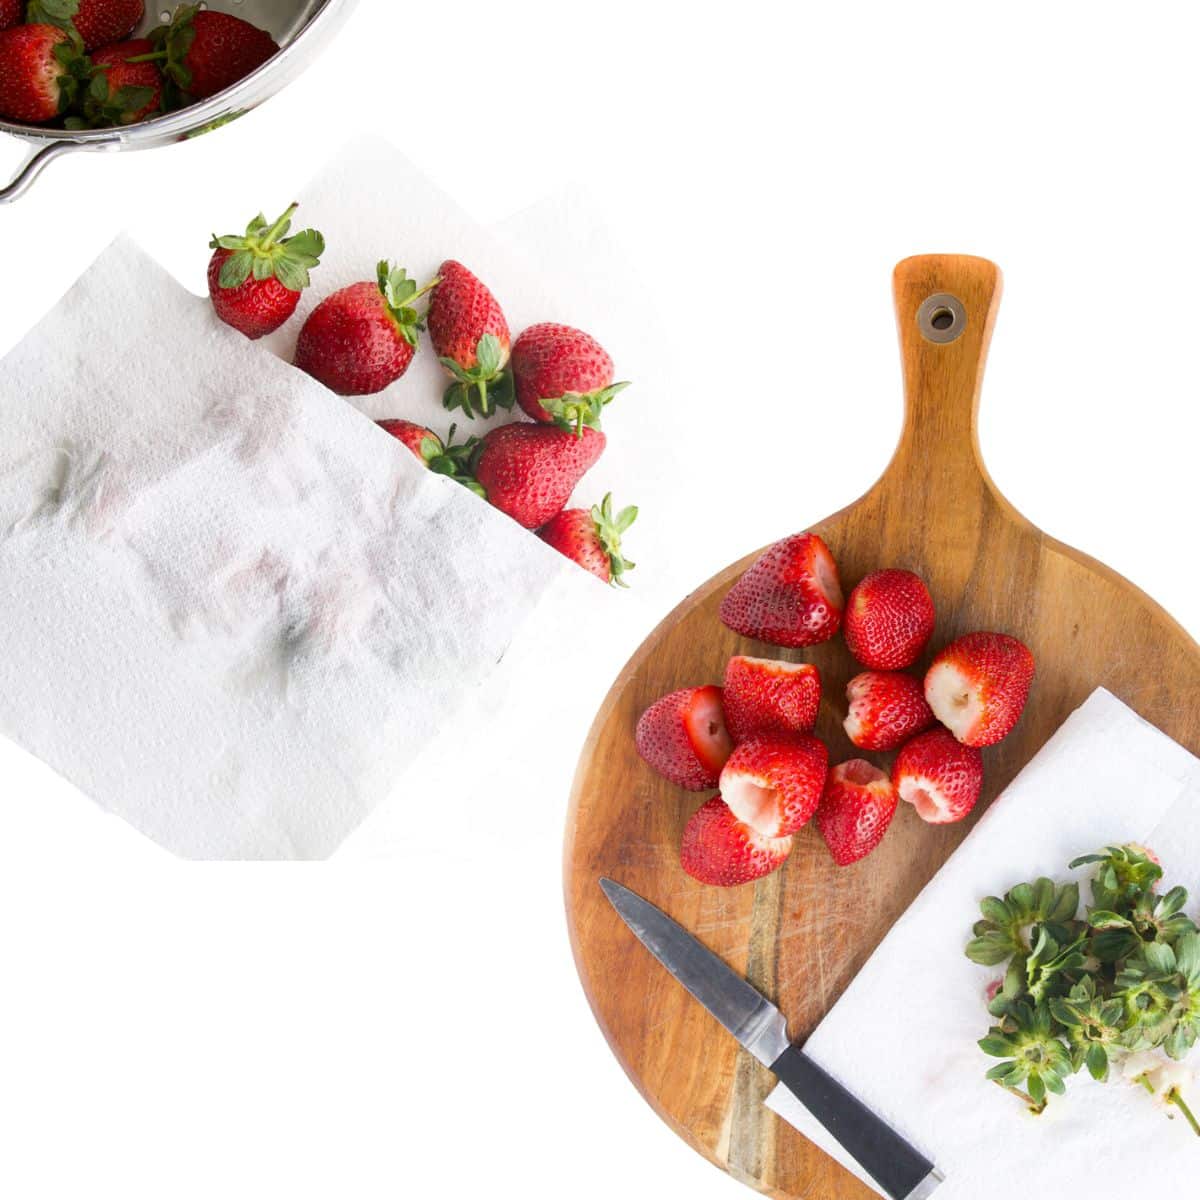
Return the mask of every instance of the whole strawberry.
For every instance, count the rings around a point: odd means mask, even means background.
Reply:
[[[871,573],[853,589],[846,604],[844,619],[844,636],[850,651],[864,666],[878,670],[899,670],[912,665],[919,658],[934,630],[935,614],[933,603],[928,591],[920,577],[907,570],[888,569]]]
[[[686,873],[700,882],[715,886],[737,886],[764,877],[782,865],[792,847],[793,837],[767,837],[739,820],[719,795],[701,806],[688,822],[683,833],[681,848],[681,865]]]
[[[780,837],[794,834],[812,817],[821,799],[827,776],[828,758],[825,746],[811,735],[798,734],[784,737],[753,737],[737,745],[722,770],[719,785],[723,797],[736,817],[765,836]]]
[[[133,32],[143,19],[145,12],[143,0],[30,0],[26,18],[30,23],[41,22],[77,32],[85,49],[89,51],[121,41]]]
[[[611,358],[595,339],[581,330],[555,323],[542,323],[526,329],[512,346],[512,370],[517,402],[530,417],[541,423],[557,423],[566,428],[599,427],[601,410],[629,383],[613,383],[614,370]]]
[[[455,427],[451,426],[449,437],[445,443],[431,430],[417,423],[401,419],[384,419],[376,422],[378,426],[404,445],[430,470],[436,473],[454,477],[460,476],[466,459],[469,455],[470,446],[453,446]],[[460,477],[459,481],[474,489],[472,481]]]
[[[626,507],[614,515],[611,492],[605,496],[601,504],[590,509],[563,510],[539,531],[539,536],[555,549],[605,582],[624,587],[629,586],[622,576],[636,565],[623,557],[621,551],[621,537],[633,524],[638,514],[637,506]]]
[[[21,23],[24,19],[23,8],[23,0],[0,0],[0,32]]]
[[[510,333],[504,314],[491,292],[473,273],[456,260],[446,260],[437,271],[439,280],[430,297],[427,321],[431,343],[442,364],[455,380],[444,393],[443,402],[448,410],[461,409],[469,417],[487,417],[498,407],[511,409],[513,405],[512,375],[504,370],[510,355]]]
[[[318,265],[325,246],[323,235],[310,228],[289,237],[292,217],[299,205],[293,203],[280,218],[269,226],[261,213],[247,227],[244,235],[213,236],[210,246],[214,249],[208,268],[209,293],[217,316],[249,338],[257,339],[278,329],[294,312],[303,290],[310,282],[309,272]]]
[[[897,748],[912,737],[935,724],[934,714],[927,704],[921,682],[912,676],[896,672],[869,671],[861,673],[849,682],[846,693],[850,708],[843,727],[854,746],[873,751],[889,751]]]
[[[738,743],[754,735],[782,735],[811,732],[817,720],[821,697],[821,679],[818,669],[810,664],[734,655],[727,664],[724,680],[724,701],[730,732]]]
[[[836,565],[824,541],[814,533],[802,533],[782,540],[765,551],[736,582],[722,602],[719,615],[724,625],[745,636],[788,647],[804,647],[831,639],[841,625],[843,598]]]
[[[93,76],[82,100],[82,118],[68,118],[67,127],[97,128],[132,124],[160,111],[162,102],[162,78],[155,62],[131,61],[153,52],[152,44],[146,39],[135,39],[106,46],[92,54]]]
[[[77,35],[49,24],[24,24],[0,31],[0,116],[13,121],[33,124],[47,122],[65,113],[74,102],[81,88],[90,83],[90,66]]]
[[[601,455],[606,443],[605,434],[592,428],[583,428],[579,435],[556,427],[522,422],[503,425],[488,432],[476,445],[473,460],[473,478],[482,487],[489,502],[529,529],[540,528],[562,511],[579,480]]]
[[[299,335],[293,364],[344,397],[377,393],[402,376],[412,361],[422,321],[413,304],[432,284],[419,289],[402,268],[392,268],[385,260],[378,264],[376,282],[362,282],[345,287],[322,301],[309,315]]]
[[[951,823],[963,819],[974,807],[981,793],[983,778],[982,757],[979,750],[959,743],[951,733],[940,727],[916,736],[902,748],[893,765],[892,780],[900,799],[912,804],[921,818],[932,824]]]
[[[733,748],[733,743],[726,728],[721,688],[709,686],[680,689],[661,698],[643,712],[636,726],[635,743],[639,754],[654,770],[678,786],[695,791],[714,787]]]
[[[169,24],[158,28],[150,35],[163,62],[163,73],[182,96],[194,100],[205,99],[232,86],[251,73],[278,52],[279,47],[269,34],[246,21],[226,13],[203,9],[198,5],[180,5]]]
[[[886,773],[860,758],[837,765],[830,771],[823,796],[813,820],[838,866],[846,866],[862,859],[880,844],[896,812],[898,799],[894,786]]]
[[[937,718],[965,745],[979,747],[991,745],[1003,739],[1015,726],[1024,708],[1035,672],[1034,658],[1028,648],[1016,638],[993,632],[976,632],[960,637],[936,656],[925,678],[926,699]]]

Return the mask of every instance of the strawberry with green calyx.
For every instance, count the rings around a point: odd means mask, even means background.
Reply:
[[[209,294],[218,317],[253,340],[278,329],[295,311],[302,291],[310,284],[310,271],[318,265],[325,246],[323,235],[314,229],[306,229],[289,237],[292,217],[298,206],[295,202],[270,226],[262,213],[255,217],[243,235],[213,236],[210,245],[213,251],[208,270]]]
[[[175,92],[175,106],[182,106],[185,97],[195,101],[205,99],[232,86],[251,73],[278,52],[279,46],[267,32],[238,17],[202,8],[194,3],[178,6],[170,23],[154,30],[150,36],[155,46],[154,59],[161,61],[163,72]]]
[[[445,260],[438,269],[439,282],[431,296],[428,311],[428,326],[431,342],[440,362],[455,380],[444,393],[443,402],[447,410],[461,409],[467,417],[487,417],[498,408],[511,409],[515,399],[511,374],[505,370],[510,354],[510,332],[505,316],[491,292],[471,271],[455,260]]]
[[[0,31],[0,117],[31,124],[48,122],[68,112],[91,79],[91,66],[77,34],[48,24],[24,24]]]
[[[622,587],[628,587],[622,575],[635,566],[621,555],[621,537],[636,520],[638,513],[636,506],[629,506],[614,515],[611,492],[605,496],[601,504],[588,509],[563,510],[539,531],[539,536],[555,549],[605,582]]]
[[[599,428],[601,411],[629,383],[613,381],[614,371],[611,358],[595,339],[585,332],[562,324],[546,322],[528,328],[519,336],[512,349],[512,368],[517,402],[533,420],[543,423],[552,423],[579,431],[585,426]]]
[[[91,56],[93,76],[80,105],[81,115],[69,117],[65,123],[67,128],[87,129],[128,125],[145,119],[162,108],[162,79],[154,63],[129,61],[150,51],[151,45],[147,39],[135,39],[98,50]]]
[[[429,470],[455,479],[483,499],[483,489],[466,474],[470,458],[475,447],[475,439],[470,439],[465,443],[456,446],[453,441],[457,426],[452,425],[445,442],[431,430],[414,422],[401,419],[385,419],[375,422],[379,427],[406,446]]]
[[[341,396],[375,394],[402,376],[410,365],[424,321],[413,304],[436,285],[437,279],[419,288],[403,268],[392,268],[386,260],[378,263],[376,281],[353,284],[324,299],[307,318],[297,342],[294,364]]]
[[[45,23],[78,33],[85,49],[90,51],[119,42],[128,37],[142,21],[145,14],[144,0],[30,0],[25,19],[31,23]]]

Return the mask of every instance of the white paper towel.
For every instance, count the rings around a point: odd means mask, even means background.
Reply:
[[[1076,711],[1008,788],[902,917],[804,1046],[811,1056],[936,1163],[947,1177],[937,1192],[939,1200],[1004,1200],[1025,1191],[1047,1196],[1148,1194],[1182,1184],[1200,1170],[1200,1141],[1181,1120],[1169,1122],[1147,1093],[1118,1082],[1097,1085],[1084,1073],[1070,1078],[1066,1098],[1054,1097],[1042,1116],[1032,1116],[1015,1098],[983,1078],[992,1063],[976,1046],[991,1022],[984,1006],[984,991],[1000,970],[972,964],[963,953],[982,898],[1041,875],[1067,880],[1067,864],[1081,854],[1130,840],[1149,845],[1162,856],[1167,879],[1191,889],[1193,913],[1200,898],[1200,761],[1101,689]],[[787,1090],[778,1086],[767,1100],[770,1107],[870,1184],[869,1180]],[[1073,876],[1088,879],[1086,867]]]
[[[0,406],[6,434],[0,446],[0,728],[112,810],[178,854],[199,857],[317,857],[327,855],[383,795],[404,766],[495,664],[552,584],[579,569],[455,483],[425,471],[410,453],[339,398],[216,321],[206,300],[192,297],[127,241],[106,253],[0,367]]]

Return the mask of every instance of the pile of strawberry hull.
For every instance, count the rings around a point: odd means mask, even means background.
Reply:
[[[0,0],[0,116],[13,122],[78,130],[126,126],[206,100],[243,79],[280,50],[269,34],[239,17],[190,4],[178,6],[171,19],[143,38],[132,37],[145,18],[144,0]]]
[[[814,734],[822,698],[821,676],[815,665],[739,654],[728,662],[722,686],[686,687],[659,700],[642,714],[634,736],[642,759],[677,786],[694,791],[720,789],[690,817],[682,833],[681,860],[684,871],[703,883],[731,887],[761,878],[783,865],[801,828],[812,822],[840,867],[862,860],[881,843],[902,800],[928,823],[961,821],[977,804],[983,783],[982,748],[1003,740],[1020,719],[1034,675],[1033,655],[1019,640],[999,632],[970,632],[939,651],[922,677],[908,673],[925,652],[935,628],[934,604],[923,581],[911,571],[885,568],[863,578],[844,601],[837,564],[819,535],[804,532],[772,545],[737,581],[721,603],[721,622],[744,637],[795,650],[827,642],[842,631],[847,649],[864,669],[849,682],[843,728],[854,746],[870,753],[897,752],[889,771],[863,757],[830,766],[826,747]]]

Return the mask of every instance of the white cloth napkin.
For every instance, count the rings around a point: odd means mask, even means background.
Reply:
[[[1200,897],[1200,762],[1104,690],[1098,690],[1066,722],[991,808],[895,926],[809,1039],[804,1049],[819,1063],[935,1162],[946,1176],[937,1200],[1004,1200],[1028,1192],[1046,1196],[1148,1194],[1194,1177],[1200,1162],[1200,1144],[1182,1120],[1169,1121],[1146,1093],[1120,1082],[1097,1085],[1084,1073],[1069,1079],[1067,1097],[1055,1098],[1038,1118],[983,1076],[992,1062],[975,1045],[989,1027],[983,992],[999,970],[975,965],[962,953],[982,898],[1042,874],[1066,881],[1068,861],[1104,846],[1131,840],[1150,845],[1162,856],[1167,880],[1190,887],[1194,914]],[[779,1086],[768,1097],[768,1106],[870,1184],[867,1178],[791,1094]]]
[[[457,484],[424,470],[410,453],[341,399],[216,321],[207,302],[189,295],[134,246],[123,240],[110,249],[0,368],[0,729],[139,829],[180,855],[199,857],[317,857],[329,854],[391,786],[399,772],[491,670],[553,582],[579,569]],[[598,604],[609,600],[605,588],[588,578]]]

